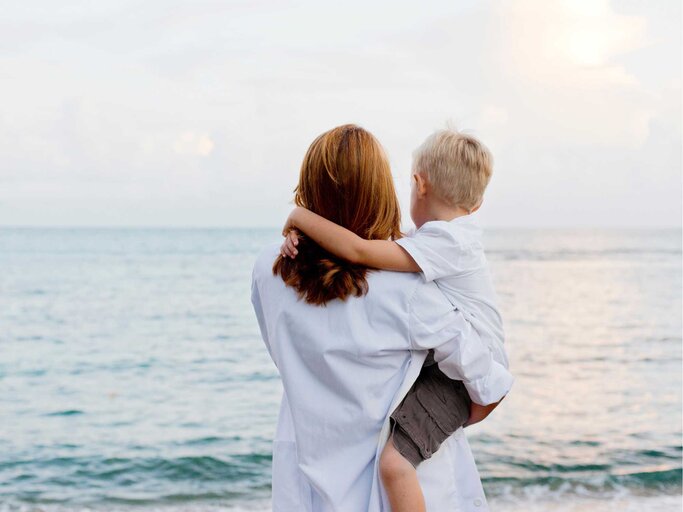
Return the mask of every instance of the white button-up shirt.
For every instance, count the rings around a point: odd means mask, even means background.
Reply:
[[[463,380],[473,399],[483,404],[499,401],[511,387],[512,377],[504,367],[492,359],[490,351],[481,343],[476,333],[433,283],[426,283],[420,274],[379,271],[368,272],[369,292],[364,296],[332,301],[323,306],[311,305],[298,298],[297,293],[271,272],[279,250],[274,245],[261,253],[253,269],[252,300],[264,342],[280,374],[284,389],[273,448],[272,500],[274,512],[378,512],[390,510],[378,473],[378,459],[389,433],[389,416],[417,378],[428,349],[434,349],[439,368],[452,378]],[[459,428],[433,456],[417,468],[428,510],[441,511],[486,511],[486,502],[478,473],[463,430]]]

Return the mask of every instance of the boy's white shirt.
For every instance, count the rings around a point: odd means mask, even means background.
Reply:
[[[384,512],[390,509],[378,475],[378,459],[389,435],[389,416],[417,378],[428,350],[433,349],[443,371],[452,378],[463,378],[471,396],[479,396],[483,404],[497,401],[509,391],[514,379],[503,366],[495,361],[467,320],[449,302],[433,283],[425,283],[420,274],[373,271],[368,273],[369,292],[363,296],[331,301],[325,307],[307,304],[271,270],[279,249],[274,245],[260,255],[254,268],[252,287],[252,301],[264,342],[280,374],[284,390],[273,448],[273,512]],[[447,439],[433,456],[418,467],[418,475],[429,510],[441,511],[478,512],[488,510],[479,475],[463,428]]]
[[[496,296],[482,242],[482,231],[471,216],[467,215],[448,221],[429,221],[416,230],[411,230],[407,236],[395,241],[408,252],[421,269],[426,281],[435,281],[448,300],[461,311],[472,324],[484,344],[491,350],[494,360],[508,368],[510,363],[503,345],[504,337],[502,319],[498,309]]]

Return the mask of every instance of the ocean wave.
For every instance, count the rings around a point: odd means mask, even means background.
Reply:
[[[600,465],[596,465],[594,470],[587,466],[583,467],[583,471],[563,475],[557,474],[525,478],[503,477],[490,477],[482,479],[488,492],[493,495],[508,495],[516,493],[526,493],[530,489],[537,489],[542,490],[547,494],[559,493],[565,495],[580,495],[591,494],[595,496],[610,495],[615,492],[651,492],[655,491],[668,492],[677,491],[683,487],[683,467],[660,467],[648,469],[640,469],[636,471],[614,471],[610,472],[602,470]]]
[[[7,461],[0,464],[0,474],[4,471],[11,471],[16,478],[22,477],[24,473],[31,474],[33,478],[40,478],[41,473],[53,474],[55,469],[59,469],[61,480],[72,479],[75,486],[84,480],[103,480],[115,482],[118,477],[125,477],[126,481],[156,479],[171,482],[182,480],[192,480],[204,482],[213,481],[232,481],[262,475],[265,467],[269,469],[272,458],[271,453],[253,453],[251,454],[234,454],[226,457],[202,456],[185,456],[173,458],[151,457],[136,457],[132,458],[120,457],[105,458],[97,457],[56,457],[44,459]]]

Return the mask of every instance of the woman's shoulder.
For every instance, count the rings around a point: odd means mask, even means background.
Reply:
[[[279,248],[279,244],[273,243],[264,247],[257,256],[254,263],[252,276],[254,279],[266,276],[272,276],[273,274],[272,269],[276,259],[280,255]]]
[[[421,273],[398,272],[391,271],[370,269],[367,275],[368,293],[360,297],[351,297],[346,300],[353,301],[358,300],[388,306],[393,309],[408,311],[414,302],[426,302],[432,304],[446,300],[443,295],[434,284],[426,282]],[[280,245],[276,243],[264,247],[255,259],[252,276],[253,281],[259,283],[267,288],[275,286],[279,288],[286,288],[282,279],[273,274],[273,266],[279,254]]]

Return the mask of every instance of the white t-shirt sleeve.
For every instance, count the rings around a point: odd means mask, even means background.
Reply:
[[[471,249],[459,239],[456,233],[450,229],[447,222],[428,222],[410,236],[396,240],[396,243],[405,249],[415,261],[424,275],[426,281],[432,281],[436,279],[459,274],[469,267],[473,258]]]

